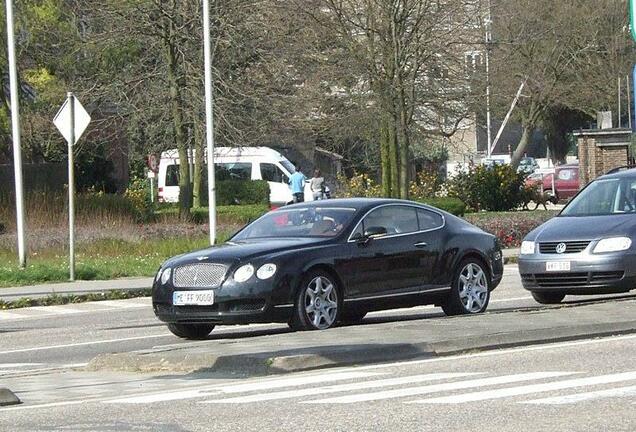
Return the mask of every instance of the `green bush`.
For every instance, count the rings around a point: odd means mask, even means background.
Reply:
[[[233,180],[224,180],[216,183],[216,195],[217,205],[221,206],[232,205],[243,205],[254,204],[269,205],[270,192],[268,182],[261,180],[249,180],[245,181]]]
[[[418,199],[417,201],[440,209],[457,216],[463,216],[466,212],[466,205],[460,199],[452,197],[441,197],[439,198],[432,198]]]
[[[261,204],[252,204],[248,205],[243,205],[217,206],[217,220],[219,223],[231,225],[244,225],[256,219],[269,211],[269,206]],[[206,208],[192,209],[192,220],[196,223],[207,223],[209,219],[209,212],[207,206]]]
[[[524,173],[518,173],[511,165],[496,165],[491,167],[483,166],[471,166],[467,172],[457,172],[455,176],[448,180],[446,186],[449,196],[458,198],[469,206],[473,210],[506,211],[518,208],[523,202],[523,188],[525,177]]]

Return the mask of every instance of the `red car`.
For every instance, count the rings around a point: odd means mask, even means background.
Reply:
[[[553,202],[556,203],[562,200],[566,200],[574,196],[579,190],[579,168],[578,164],[568,164],[555,167],[554,184],[553,183],[553,174],[533,174],[526,180],[526,184],[531,185],[541,185],[541,176],[543,179],[543,191],[548,194],[554,197]]]

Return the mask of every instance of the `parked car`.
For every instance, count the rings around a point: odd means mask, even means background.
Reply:
[[[523,157],[521,160],[517,169],[517,172],[522,173],[529,175],[533,174],[538,168],[539,170],[539,165],[537,161],[532,157]]]
[[[543,192],[553,197],[552,202],[556,204],[560,201],[566,200],[571,198],[578,193],[580,185],[579,180],[579,168],[578,164],[568,164],[555,167],[554,174],[550,173],[544,174],[536,172],[526,178],[526,185],[535,185],[542,188]]]
[[[217,147],[214,152],[215,162],[215,171],[217,179],[258,180],[266,180],[270,188],[270,202],[274,208],[294,201],[288,183],[288,179],[295,171],[294,165],[276,150],[266,147]],[[179,202],[179,170],[180,162],[177,150],[170,150],[162,153],[159,165],[158,182],[158,202]],[[308,183],[305,188],[305,201],[314,200]],[[207,165],[207,154],[205,158]]]
[[[175,257],[165,262],[155,277],[152,294],[154,312],[176,336],[192,339],[205,338],[217,324],[243,324],[259,322],[287,322],[294,329],[327,329],[342,321],[353,322],[361,320],[369,311],[428,304],[440,305],[447,315],[473,314],[486,311],[491,293],[501,280],[503,269],[501,248],[496,237],[444,211],[410,201],[355,198],[311,202],[286,206],[270,212],[245,227],[223,245]]]
[[[636,181],[636,170],[632,169],[600,177],[585,188],[564,208],[560,214],[529,233],[522,243],[519,259],[519,268],[524,288],[530,291],[538,302],[547,304],[561,302],[566,295],[601,294],[626,292],[636,288]]]

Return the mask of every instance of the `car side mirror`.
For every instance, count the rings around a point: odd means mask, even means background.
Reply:
[[[364,235],[364,237],[369,238],[374,238],[381,237],[387,234],[387,230],[385,227],[377,226],[372,226],[365,230]]]

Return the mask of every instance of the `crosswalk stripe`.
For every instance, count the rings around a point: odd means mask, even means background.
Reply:
[[[228,394],[253,391],[270,390],[287,387],[294,387],[313,384],[373,377],[383,375],[386,373],[372,372],[346,372],[342,373],[337,373],[268,380],[262,380],[254,382],[236,385],[224,386],[212,386],[204,388],[163,393],[104,401],[108,403],[143,404],[188,399],[220,394],[223,393]]]
[[[210,400],[201,402],[206,403],[222,404],[227,403],[247,403],[277,400],[308,396],[313,396],[323,394],[349,391],[411,384],[430,381],[478,375],[477,373],[436,373],[429,374],[360,382],[321,387],[259,394],[231,398]]]
[[[520,402],[524,404],[539,404],[554,405],[569,404],[606,398],[630,396],[636,396],[636,386],[628,386],[626,387],[622,387],[582,393],[538,399]]]
[[[613,383],[632,380],[636,380],[636,372],[621,373],[568,380],[549,383],[505,388],[450,396],[412,401],[407,403],[448,404],[453,404],[496,399],[542,392],[587,386]]]
[[[527,373],[455,382],[415,387],[377,392],[352,395],[301,402],[314,404],[318,403],[331,404],[344,404],[396,398],[433,393],[454,390],[511,383],[557,377],[574,374],[576,372],[537,372],[533,373]]]

